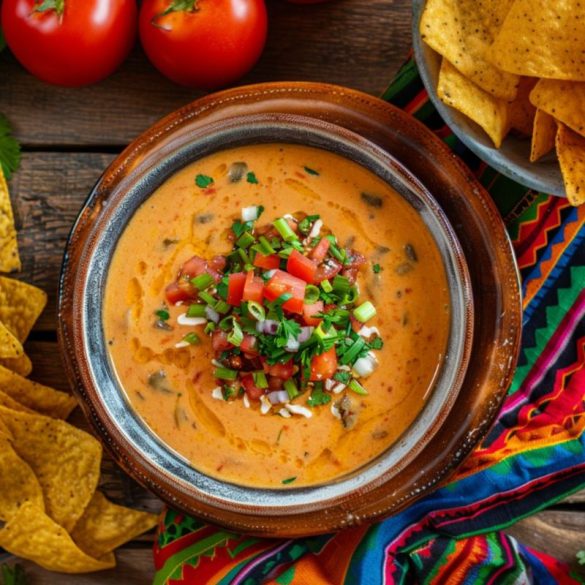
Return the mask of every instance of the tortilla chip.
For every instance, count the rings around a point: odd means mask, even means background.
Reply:
[[[66,419],[77,404],[75,398],[68,394],[29,380],[15,373],[0,365],[0,390],[7,394],[22,405],[39,413],[54,418]]]
[[[0,272],[9,272],[21,269],[21,262],[19,256],[17,241],[17,236],[7,183],[2,168],[0,168]]]
[[[529,97],[532,89],[538,80],[534,78],[521,77],[516,98],[508,105],[509,111],[508,116],[510,128],[511,128],[527,136],[532,135],[534,118],[536,113],[536,107],[530,101]]]
[[[25,502],[31,502],[40,510],[44,511],[44,502],[41,487],[34,473],[28,464],[17,455],[9,441],[5,438],[0,438],[0,520],[6,521],[11,519]]]
[[[6,327],[1,321],[0,324],[0,358],[14,358],[22,356],[24,352],[23,348],[20,342]]]
[[[0,406],[0,415],[13,437],[13,446],[18,455],[28,463],[37,477],[43,490],[48,515],[67,530],[71,530],[83,513],[94,493],[98,483],[102,450],[99,442],[89,434],[60,420],[55,420],[41,415],[16,412]]]
[[[0,547],[17,556],[29,559],[48,570],[66,573],[80,573],[96,571],[115,567],[115,558],[112,552],[97,560],[87,555],[78,548],[64,528],[58,525],[38,507],[31,502],[27,502],[21,506],[17,513],[12,518],[0,531]]]
[[[157,515],[147,513],[112,504],[101,492],[96,491],[89,505],[71,533],[72,538],[82,550],[93,557],[100,557],[157,525]]]
[[[585,203],[585,138],[574,132],[561,123],[559,123],[556,138],[556,149],[566,190],[567,199],[571,204],[576,206]]]
[[[568,81],[541,79],[535,86],[530,95],[531,102],[538,108],[546,112],[579,134],[585,137],[585,83]]]
[[[0,388],[0,405],[12,410],[34,414],[34,411],[29,409],[15,400],[8,394],[4,392]]]
[[[29,333],[45,306],[47,301],[47,296],[44,291],[26,283],[5,277],[0,277],[0,319],[4,324],[21,342],[25,341]]]
[[[555,139],[557,131],[557,124],[554,118],[538,108],[535,116],[532,135],[530,161],[534,162],[538,160],[543,156],[552,150],[555,145]]]
[[[421,18],[420,31],[422,39],[432,48],[448,60],[465,76],[494,97],[510,101],[515,98],[519,81],[518,76],[501,71],[486,59],[486,55],[511,5],[514,0],[428,0]]]
[[[492,140],[498,149],[509,128],[507,103],[488,94],[466,78],[444,58],[440,70],[437,92],[440,99],[448,105],[462,112],[482,127]]]
[[[488,55],[489,60],[497,67],[511,73],[537,77],[585,81],[585,14],[576,1],[526,0],[516,0],[511,7],[497,35]]]
[[[12,358],[0,359],[0,366],[7,368],[16,373],[22,376],[28,376],[32,371],[32,363],[29,357],[25,353],[23,355],[17,358]]]

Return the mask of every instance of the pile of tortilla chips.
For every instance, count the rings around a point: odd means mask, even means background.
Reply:
[[[115,566],[114,548],[156,525],[156,516],[114,505],[96,490],[99,481],[102,450],[100,443],[91,435],[64,421],[77,404],[71,395],[31,381],[24,377],[30,373],[32,367],[22,345],[46,304],[46,294],[35,287],[0,275],[0,547],[18,556],[29,559],[50,570],[71,573],[95,571]],[[20,268],[15,226],[6,183],[0,167],[0,271],[7,272]]]
[[[585,203],[585,3],[576,0],[428,0],[421,19],[420,32],[423,40],[443,57],[437,91],[440,99],[463,113],[480,125],[498,149],[508,132],[513,131],[532,137],[530,161],[535,162],[555,147],[565,185],[568,200],[574,205]]]

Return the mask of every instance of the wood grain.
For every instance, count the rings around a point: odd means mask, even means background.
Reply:
[[[283,0],[269,0],[268,4],[270,27],[266,49],[258,64],[239,84],[281,80],[316,80],[351,86],[373,94],[381,93],[406,55],[410,44],[410,2],[399,0],[341,0],[328,4],[305,6],[290,4]],[[0,109],[14,124],[18,138],[27,146],[84,145],[124,145],[161,117],[200,96],[201,92],[179,87],[164,79],[148,62],[138,46],[118,72],[98,85],[77,89],[67,89],[48,86],[28,75],[6,51],[0,55]]]

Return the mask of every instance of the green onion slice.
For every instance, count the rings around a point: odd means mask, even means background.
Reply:
[[[191,279],[191,284],[196,288],[201,291],[202,291],[210,287],[215,282],[213,278],[209,273],[203,273]]]
[[[247,308],[249,313],[253,317],[258,321],[263,321],[266,315],[264,307],[259,303],[255,301],[248,301]]]
[[[286,380],[284,383],[284,389],[287,391],[288,395],[291,400],[298,396],[299,392],[297,387],[295,383],[292,379],[293,378]]]
[[[369,300],[363,303],[353,311],[353,314],[356,319],[362,323],[365,323],[376,315],[376,310],[374,306]]]
[[[357,380],[353,379],[349,382],[348,387],[349,389],[358,394],[363,396],[368,395],[367,391]]]
[[[239,374],[236,370],[232,370],[228,368],[222,367],[217,367],[214,372],[215,378],[223,380],[235,380]]]
[[[275,227],[283,239],[287,242],[291,242],[297,239],[295,232],[291,228],[285,218],[280,218],[273,222],[274,227]]]
[[[241,345],[244,337],[243,332],[240,326],[236,320],[232,318],[233,328],[231,332],[227,337],[227,341],[237,347]]]
[[[190,305],[187,311],[187,317],[191,318],[195,317],[199,318],[204,317],[206,317],[205,309],[205,305],[201,304],[194,304]]]
[[[255,371],[257,372],[253,372],[253,374],[254,384],[259,388],[267,388],[268,386],[268,382],[265,373],[262,371]]]
[[[305,296],[304,300],[306,304],[313,304],[317,302],[319,298],[320,294],[319,290],[316,286],[312,285],[307,285],[305,291]]]

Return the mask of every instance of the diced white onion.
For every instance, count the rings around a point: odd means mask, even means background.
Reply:
[[[285,219],[289,220],[296,221],[293,215],[289,214],[286,214],[282,217]]]
[[[307,408],[300,405],[292,404],[286,404],[285,408],[289,410],[292,414],[296,414],[304,416],[306,418],[311,418],[312,416],[312,412]]]
[[[289,401],[289,396],[287,392],[282,390],[275,391],[268,393],[267,397],[271,404],[278,404],[285,403]]]
[[[302,343],[308,340],[312,334],[314,330],[314,327],[307,326],[305,327],[301,327],[301,329],[298,338],[298,342]]]
[[[184,301],[180,300],[173,304],[176,306],[182,306],[184,303]]]
[[[250,402],[248,397],[246,393],[244,393],[243,399],[243,403],[245,407],[246,408],[250,408]]]
[[[331,412],[334,417],[338,419],[341,419],[341,415],[339,409],[335,403],[332,403],[331,406]]]
[[[261,414],[267,414],[271,409],[271,403],[266,396],[267,395],[262,395],[260,398],[261,405],[260,410]]]
[[[212,359],[211,362],[212,365],[216,367],[224,367],[218,360],[214,359]]]
[[[218,323],[220,318],[219,313],[209,306],[205,306],[205,312],[207,319],[215,323]]]
[[[362,328],[358,331],[358,335],[363,336],[361,337],[367,338],[371,337],[373,334],[380,335],[380,333],[377,327],[373,326],[374,327],[369,327],[365,325],[361,327]]]
[[[340,383],[339,383],[333,387],[332,391],[334,394],[338,394],[342,392],[346,387],[346,384]]]
[[[224,400],[223,395],[222,388],[218,386],[219,387],[214,388],[211,393],[212,398],[219,400]]]
[[[340,365],[339,367],[338,365],[338,370],[343,371],[349,371],[352,369],[347,365]]]
[[[361,377],[366,377],[372,374],[376,368],[378,364],[377,360],[375,356],[372,352],[368,352],[367,356],[360,358],[354,363],[353,368],[353,372],[357,375]]]
[[[270,279],[276,273],[276,269],[272,269],[270,270],[269,270],[264,273],[266,277]]]
[[[286,408],[281,408],[278,412],[278,414],[284,418],[291,418],[292,415],[291,414]]]
[[[177,343],[176,343],[174,347],[179,349],[182,348],[188,347],[190,344],[186,341],[183,340]]]
[[[300,342],[292,336],[288,336],[287,342],[285,346],[286,351],[291,352],[297,352],[300,346]]]
[[[321,228],[323,224],[323,220],[319,219],[314,222],[314,223],[308,237],[311,239],[317,237],[320,233]]]
[[[329,391],[330,390],[332,390],[335,385],[335,380],[331,379],[333,378],[329,378],[324,381],[324,383],[325,389]]]
[[[186,313],[182,313],[184,314],[179,315],[177,319],[178,324],[182,326],[194,326],[203,325],[207,323],[207,319],[202,317],[188,317]]]
[[[255,221],[258,217],[258,206],[251,206],[249,207],[242,208],[241,213],[241,217],[243,222],[251,221]]]

